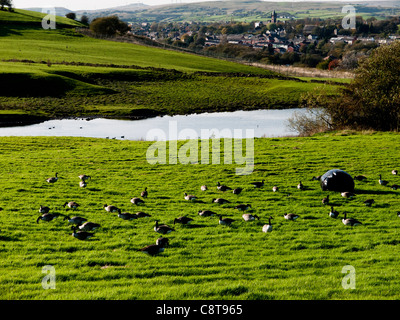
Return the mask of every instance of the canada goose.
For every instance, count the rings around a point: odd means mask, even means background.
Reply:
[[[358,175],[354,177],[355,180],[362,181],[368,179],[364,176],[362,175]]]
[[[184,195],[184,199],[188,201],[192,201],[196,200],[196,196],[192,195],[188,195],[185,191]]]
[[[397,175],[398,174],[398,170],[394,170],[396,169],[392,170],[392,173],[393,175]]]
[[[262,232],[266,233],[268,232],[272,232],[272,228],[271,219],[273,219],[271,215],[269,218],[269,220],[268,224],[265,224],[262,228]]]
[[[216,213],[212,211],[208,210],[200,210],[199,209],[198,214],[203,217],[207,217],[211,216],[216,215]]]
[[[364,201],[364,204],[369,207],[371,207],[371,205],[375,202],[374,199],[368,199]]]
[[[54,183],[58,181],[58,173],[56,172],[54,177],[51,177],[45,180],[49,183]]]
[[[259,220],[259,217],[257,215],[247,214],[243,214],[242,217],[245,221],[254,221],[255,219]]]
[[[201,187],[201,191],[205,191],[208,190],[208,189],[206,185],[202,185]]]
[[[49,213],[45,213],[43,214],[37,218],[36,222],[39,223],[40,220],[47,221],[45,222],[49,222],[51,221],[59,216],[60,215],[55,213],[53,214]]]
[[[82,180],[85,181],[92,178],[90,177],[92,176],[89,176],[84,174],[82,175],[77,176]]]
[[[235,205],[234,209],[238,209],[240,211],[244,211],[251,208],[251,205],[249,204],[241,204],[236,206]]]
[[[341,196],[345,198],[350,198],[350,199],[356,196],[354,193],[350,192],[341,192]]]
[[[154,245],[149,245],[143,248],[137,250],[143,252],[151,256],[154,256],[160,253],[164,252],[165,249],[163,245],[153,244]]]
[[[295,220],[300,217],[298,216],[300,215],[290,213],[288,214],[285,213],[284,216],[285,219],[290,220]]]
[[[347,214],[345,211],[344,215],[344,219],[343,217],[342,222],[344,225],[353,227],[354,226],[361,225],[362,223],[355,219],[351,218],[347,218]]]
[[[72,209],[74,210],[78,208],[79,206],[79,204],[74,201],[69,201],[71,202],[65,202],[63,205],[64,209],[66,205],[67,206]]]
[[[237,188],[236,188],[232,190],[232,193],[237,195],[241,193],[243,189],[239,187]]]
[[[66,216],[65,216],[63,220],[68,220],[69,223],[78,225],[78,226],[87,221],[88,220],[82,217],[77,216],[70,218],[72,217]]]
[[[260,181],[262,182],[255,182],[249,183],[252,185],[256,188],[260,188],[260,187],[264,186],[264,182],[265,180]]]
[[[219,218],[219,224],[221,225],[225,225],[229,226],[235,221],[234,219],[226,218],[222,218],[222,215],[220,215]]]
[[[379,176],[379,180],[378,181],[380,185],[386,186],[389,182],[385,180],[382,180],[381,173]]]
[[[329,204],[329,195],[326,196],[326,197],[322,199],[322,204],[327,205]]]
[[[335,218],[336,220],[337,216],[338,218],[339,212],[335,210],[334,209],[332,205],[330,212],[329,211],[329,215],[331,218]]]
[[[94,233],[92,233],[84,231],[77,231],[76,232],[77,228],[76,226],[72,226],[71,228],[73,231],[72,236],[73,236],[79,240],[86,240],[94,236]]]
[[[79,226],[79,228],[81,231],[93,231],[99,228],[100,226],[100,224],[91,222],[86,222]]]
[[[176,218],[174,220],[174,224],[177,223],[186,224],[190,224],[193,220],[194,219],[184,216],[180,216],[182,217]]]
[[[169,239],[167,238],[161,237],[156,240],[156,244],[161,246],[166,247],[168,244],[169,246]]]
[[[216,203],[221,204],[229,203],[231,202],[225,199],[219,198],[214,199],[216,198],[212,199],[212,203]]]
[[[319,176],[313,176],[311,180],[311,181],[315,181],[315,180],[319,181],[320,180],[322,176],[321,175]]]
[[[400,188],[400,186],[396,184],[393,184],[391,187],[392,190],[396,190]]]
[[[119,209],[115,206],[114,205],[110,205],[104,204],[103,207],[107,212],[112,212],[110,213],[118,212],[121,210]]]
[[[166,225],[160,225],[158,224],[158,220],[154,221],[156,222],[154,229],[155,232],[163,234],[167,234],[173,231],[175,231],[174,229]]]
[[[219,181],[217,184],[217,189],[220,191],[224,191],[231,190],[233,189],[225,185],[221,185]]]
[[[50,209],[49,207],[40,205],[39,212],[40,213],[49,213]]]
[[[279,187],[277,186],[273,186],[272,189],[273,192],[277,192],[279,189]]]
[[[399,211],[396,213],[399,218],[400,218],[400,211]]]
[[[135,214],[137,217],[138,218],[151,217],[151,215],[143,212],[138,212]]]
[[[301,181],[300,181],[298,185],[297,184],[297,189],[302,190],[304,190],[304,186]]]
[[[130,220],[128,221],[134,220],[138,218],[136,214],[126,213],[127,212],[122,213],[120,210],[118,213],[118,217],[124,220]]]
[[[148,194],[147,187],[145,187],[144,191],[141,192],[141,197],[146,198],[147,198]]]
[[[85,188],[87,185],[86,181],[82,180],[79,182],[79,186],[82,188]]]
[[[133,204],[137,205],[141,205],[145,203],[144,200],[140,199],[141,198],[133,197],[135,198],[131,198],[130,202]]]

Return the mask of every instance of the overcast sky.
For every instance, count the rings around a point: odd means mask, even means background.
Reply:
[[[67,8],[71,10],[83,10],[100,9],[131,4],[132,3],[143,3],[148,5],[152,5],[169,4],[179,2],[186,3],[193,2],[214,1],[216,0],[135,0],[69,0],[13,0],[13,3],[16,8],[43,7],[63,7]],[[341,1],[346,1],[355,2],[349,0],[338,0]],[[280,1],[278,0],[268,0],[271,1]],[[293,0],[292,0],[285,0],[289,2]],[[296,2],[302,0],[294,0]]]

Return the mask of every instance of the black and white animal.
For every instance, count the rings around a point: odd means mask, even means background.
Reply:
[[[133,204],[137,205],[141,205],[145,203],[144,200],[141,199],[137,197],[133,197],[135,198],[131,198],[130,202]]]
[[[106,211],[109,212],[113,213],[115,212],[119,212],[120,210],[120,209],[113,205],[109,205],[105,204],[103,206]]]
[[[304,186],[301,181],[300,181],[298,185],[297,184],[297,189],[302,190],[304,190]]]
[[[118,217],[124,220],[128,220],[130,221],[134,220],[138,218],[136,214],[126,213],[128,212],[123,212],[119,211],[118,213]]]
[[[91,176],[89,176],[84,174],[82,175],[77,176],[81,179],[79,180],[85,181],[91,179]]]
[[[259,220],[260,219],[257,215],[247,214],[243,214],[242,217],[246,222],[250,221],[254,221],[255,219]]]
[[[193,220],[194,219],[184,216],[180,216],[182,217],[176,218],[174,220],[174,224],[177,223],[183,224],[187,225],[185,224],[190,224]]]
[[[68,201],[64,203],[63,206],[65,209],[65,206],[68,206],[69,208],[74,210],[78,208],[79,206],[79,204],[74,201],[70,201],[69,203]]]
[[[86,222],[79,226],[79,228],[81,231],[93,231],[99,228],[100,228],[100,224],[92,222]]]
[[[381,174],[379,176],[379,180],[378,181],[380,185],[386,186],[389,182],[385,180],[383,180]]]
[[[272,228],[273,228],[271,223],[271,219],[273,219],[271,215],[269,218],[269,220],[268,224],[265,224],[262,228],[262,232],[266,233],[268,232],[272,232]]]
[[[48,213],[50,212],[50,208],[49,207],[40,205],[39,212],[40,213]]]
[[[295,220],[299,218],[299,215],[290,213],[288,214],[285,213],[284,216],[285,219],[290,220]]]
[[[326,196],[326,197],[322,199],[322,204],[327,205],[329,204],[329,195]]]
[[[247,210],[251,208],[251,204],[241,204],[236,206],[235,205],[234,209],[238,209],[239,211],[243,211]]]
[[[67,220],[71,224],[75,224],[79,226],[85,222],[87,221],[87,219],[82,217],[77,216],[73,217],[66,216],[64,217],[64,221]]]
[[[59,178],[58,177],[58,173],[56,172],[54,177],[51,177],[45,180],[49,183],[53,183],[57,182]]]
[[[225,225],[229,226],[236,220],[229,218],[222,218],[222,215],[220,215],[219,218],[219,224],[221,225]]]
[[[71,227],[71,228],[73,231],[72,236],[73,236],[79,240],[86,240],[90,238],[94,237],[94,233],[92,233],[84,231],[77,231],[78,227],[74,226]]]
[[[154,231],[158,233],[165,234],[172,233],[170,232],[174,231],[176,230],[166,225],[160,225],[158,224],[158,220],[155,220],[156,223],[154,227]]]
[[[148,194],[147,187],[145,187],[145,188],[141,193],[141,197],[146,198],[147,198]]]
[[[53,220],[59,216],[59,214],[55,213],[53,214],[49,213],[45,213],[43,214],[37,218],[36,222],[39,223],[40,220],[44,221],[49,222]]]
[[[250,183],[252,185],[256,188],[260,188],[260,187],[264,186],[264,181],[266,180],[262,180],[260,183],[259,181]]]
[[[212,199],[212,203],[216,203],[221,204],[229,203],[231,202],[225,199],[219,198],[214,199],[216,198]]]
[[[214,212],[209,210],[200,210],[199,209],[198,214],[203,217],[208,217],[216,215],[217,213]]]
[[[369,207],[371,207],[372,204],[375,203],[374,199],[368,199],[364,201],[364,204]]]
[[[335,207],[331,206],[331,211],[330,209],[329,215],[331,218],[335,218],[336,219],[338,217],[339,213],[338,211],[334,210],[334,208]]]
[[[363,224],[359,221],[353,218],[347,218],[347,214],[345,211],[344,215],[344,219],[343,217],[342,222],[345,226],[352,226],[350,227],[361,225]]]
[[[217,184],[217,189],[220,191],[224,191],[231,190],[233,189],[225,185],[221,185],[219,181]]]
[[[185,192],[184,195],[184,199],[188,201],[192,201],[196,200],[196,196],[192,195],[190,195]]]

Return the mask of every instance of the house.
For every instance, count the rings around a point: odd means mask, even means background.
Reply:
[[[319,28],[319,26],[315,25],[305,25],[303,29],[303,34],[306,35],[310,35],[315,28]]]

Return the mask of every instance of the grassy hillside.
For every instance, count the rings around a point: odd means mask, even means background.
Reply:
[[[110,117],[125,117],[183,114],[201,112],[208,112],[296,107],[302,94],[310,90],[323,86],[335,93],[336,87],[302,80],[302,82],[277,78],[264,78],[254,75],[250,77],[229,76],[229,72],[222,76],[209,74],[191,74],[166,70],[130,69],[84,66],[33,64],[13,63],[5,62],[0,64],[0,78],[5,82],[0,88],[0,110],[19,110],[32,115],[40,114],[51,117],[100,115]]]
[[[341,18],[345,15],[341,12],[344,5],[342,1],[291,1],[279,2],[250,0],[229,0],[227,1],[213,1],[177,4],[171,4],[159,6],[153,6],[137,12],[132,13],[126,12],[120,12],[121,17],[125,20],[133,22],[174,21],[195,21],[212,22],[231,21],[229,20],[250,22],[255,21],[268,21],[271,17],[271,13],[274,9],[280,15],[288,16],[296,18]],[[357,14],[366,19],[372,16],[379,19],[399,14],[398,4],[394,1],[365,1],[361,2],[346,3],[356,6]]]
[[[270,71],[221,60],[203,57],[195,55],[132,44],[95,39],[81,35],[61,25],[54,30],[42,30],[40,17],[45,14],[28,11],[23,15],[18,12],[12,13],[1,11],[0,16],[0,22],[9,21],[9,24],[0,24],[1,28],[0,60],[7,60],[14,59],[23,60],[61,62],[80,62],[98,64],[135,65],[141,67],[150,67],[172,69],[188,72],[200,71],[215,72],[244,72],[266,74]],[[73,21],[65,18],[57,17],[57,19]],[[31,20],[36,22],[32,25]]]
[[[17,23],[4,24],[1,29],[0,58],[0,78],[4,84],[0,87],[0,110],[52,117],[99,115],[113,117],[126,117],[151,116],[165,114],[180,114],[209,111],[231,111],[241,109],[258,109],[292,107],[297,106],[301,94],[321,85],[302,80],[279,78],[276,73],[264,69],[227,61],[157,48],[90,38],[82,35],[69,28],[59,27],[55,30],[44,30],[38,26],[33,26],[30,21],[40,18],[42,14],[16,11],[16,13],[0,12],[0,17],[5,21],[11,14]],[[329,87],[333,94],[338,88]]]
[[[0,12],[0,25],[3,30],[4,25],[18,25],[27,26],[27,25],[39,27],[42,25],[42,19],[47,16],[47,13],[36,12],[32,11],[19,9],[15,9],[15,12],[3,11]],[[84,26],[79,22],[64,17],[56,16],[56,22],[58,26],[63,28],[70,27],[68,28],[75,27],[80,27]]]
[[[392,184],[399,183],[399,178],[390,174],[400,163],[392,156],[399,152],[399,135],[391,133],[343,134],[301,138],[255,139],[254,173],[247,176],[235,176],[236,164],[223,164],[151,165],[146,161],[146,152],[151,143],[145,142],[71,138],[1,138],[0,143],[1,178],[0,215],[0,299],[335,299],[399,299],[400,277],[398,268],[399,220],[396,214],[400,207],[399,191],[378,185],[379,173]],[[363,174],[368,178],[365,182],[356,182],[356,197],[351,201],[333,192],[322,192],[317,181],[310,181],[313,176],[322,174],[332,168],[342,168],[352,175]],[[70,227],[61,217],[51,222],[37,221],[39,205],[49,206],[52,212],[84,217],[101,225],[94,238],[81,242],[72,237]],[[153,243],[160,236],[152,230],[156,220],[174,227],[175,231],[168,235],[171,244],[162,255],[151,257],[135,250]],[[103,204],[116,205],[126,212],[144,211],[152,216],[129,222],[103,210]],[[56,290],[44,290],[41,285],[44,265],[53,265],[56,272]],[[342,286],[342,267],[352,265],[356,272],[356,289],[344,290]],[[202,218],[196,213],[205,208],[236,220],[231,227],[219,226],[217,217]],[[240,203],[252,204],[251,213],[260,216],[259,221],[245,223],[234,206]],[[329,208],[320,202],[328,193],[334,206],[340,213],[338,220],[328,217]],[[138,195],[147,186],[150,194],[141,208],[130,203],[131,198]],[[232,187],[243,187],[241,195],[216,191],[217,181]],[[345,227],[340,220],[344,212],[364,224],[354,228]],[[173,225],[174,218],[185,215],[194,219],[192,226]],[[93,176],[84,190],[78,187],[80,173]],[[266,234],[260,231],[269,216],[273,217],[273,232]],[[74,200],[81,205],[74,213],[63,208],[64,202]],[[196,195],[199,201],[190,203],[182,198],[184,192]],[[212,204],[211,200],[217,197],[228,199],[232,203],[223,205]],[[284,212],[301,215],[296,221],[285,221]],[[60,178],[54,185],[44,181],[56,172]],[[265,180],[265,187],[254,189],[249,182]],[[371,197],[376,201],[371,207],[366,207],[362,202]],[[300,179],[306,187],[302,192],[296,188]],[[208,185],[208,192],[199,191],[202,184]],[[274,185],[280,186],[278,193],[271,192]]]

